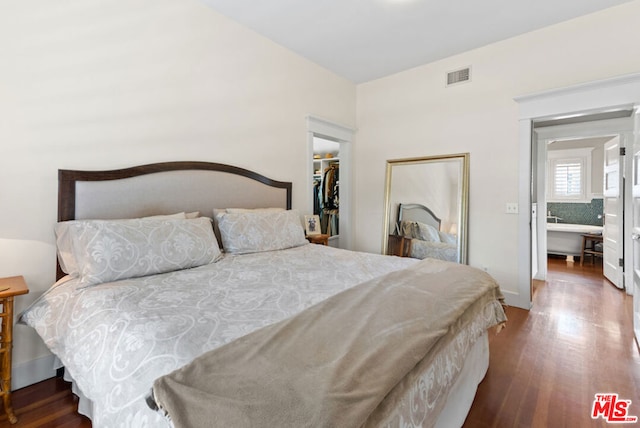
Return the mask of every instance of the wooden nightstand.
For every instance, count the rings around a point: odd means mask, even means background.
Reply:
[[[29,292],[26,282],[22,276],[13,276],[15,277],[0,278],[0,304],[1,308],[0,315],[1,328],[0,349],[0,397],[2,397],[6,414],[10,423],[14,425],[17,421],[11,403],[11,380],[12,358],[13,311],[13,304],[14,296],[25,294]]]
[[[405,238],[404,236],[396,235],[388,235],[388,254],[391,255],[403,257],[408,257],[411,253],[411,246],[412,242],[410,238]]]
[[[330,235],[328,234],[318,234],[316,235],[307,235],[306,238],[309,242],[316,244],[321,244],[327,246],[328,246],[328,240]]]

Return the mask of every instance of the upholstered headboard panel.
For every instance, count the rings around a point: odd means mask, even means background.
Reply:
[[[401,221],[412,221],[419,222],[433,226],[438,230],[440,230],[441,220],[427,207],[420,204],[399,204],[398,211],[398,226]]]
[[[272,207],[291,208],[291,183],[272,180],[254,172],[229,165],[203,162],[171,162],[139,166],[120,170],[102,171],[59,170],[59,196],[58,221],[96,218],[105,219],[128,218],[185,211],[197,211],[206,216],[213,216],[213,208],[243,208]]]

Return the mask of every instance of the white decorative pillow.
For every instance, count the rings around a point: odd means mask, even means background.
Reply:
[[[407,221],[401,221],[399,225],[399,231],[398,231],[401,236],[411,238],[415,238],[416,234],[415,230],[417,227],[415,222]]]
[[[272,207],[268,207],[266,208],[227,208],[225,211],[228,213],[236,213],[257,212],[281,212],[286,210],[283,208]]]
[[[269,211],[258,210],[246,212],[226,212],[217,214],[216,218],[225,252],[233,254],[243,254],[284,249],[303,245],[308,243],[305,237],[300,216],[297,210]]]
[[[61,222],[56,224],[55,229],[57,254],[60,267],[64,273],[74,276],[79,276],[78,268],[73,251],[71,239],[68,231],[68,227],[72,222]],[[163,215],[158,215],[143,217],[145,219],[183,219],[188,218],[186,212],[180,212],[175,214]]]
[[[454,234],[452,234],[444,232],[439,232],[440,240],[441,242],[454,245],[457,244],[457,236]]]
[[[187,218],[187,214],[184,212],[180,212],[178,213],[165,215],[165,214],[156,215],[144,217],[142,218],[149,219],[183,219]]]
[[[195,219],[140,219],[118,220],[82,220],[59,223],[56,227],[56,235],[61,228],[71,244],[71,250],[81,282],[84,286],[189,268],[215,262],[221,254],[213,233],[211,219],[204,217]]]
[[[438,229],[430,225],[420,222],[416,222],[417,228],[417,236],[414,238],[429,242],[440,242],[440,237]]]
[[[62,222],[55,225],[54,230],[56,237],[56,247],[58,260],[61,270],[67,274],[75,277],[79,276],[77,264],[73,252],[72,243],[69,232],[69,222]]]
[[[403,236],[428,242],[440,242],[440,238],[439,231],[435,227],[428,225],[424,223],[412,221],[402,221],[400,224],[400,234]]]
[[[233,208],[213,209],[214,229],[214,233],[219,243],[220,248],[223,248],[223,244],[218,224],[217,218],[218,214],[223,213],[244,213],[267,212],[281,212],[286,210],[284,208],[272,207],[265,207],[263,208]]]

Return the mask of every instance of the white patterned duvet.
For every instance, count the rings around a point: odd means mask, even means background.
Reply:
[[[21,315],[20,321],[36,329],[49,348],[59,359],[79,390],[92,404],[93,427],[160,427],[169,425],[163,416],[148,407],[145,400],[155,379],[182,366],[204,352],[213,349],[266,325],[285,319],[322,300],[355,285],[385,273],[407,267],[418,260],[354,252],[317,245],[310,244],[290,249],[242,255],[226,255],[217,262],[196,268],[79,288],[77,280],[72,279],[50,289]]]

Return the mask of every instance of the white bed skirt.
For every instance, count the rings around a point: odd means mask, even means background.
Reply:
[[[453,385],[448,395],[445,406],[439,416],[435,426],[437,428],[441,428],[462,427],[474,400],[478,385],[485,376],[489,366],[489,352],[488,331],[481,335],[470,350],[460,373],[457,379]]]
[[[71,383],[72,388],[72,392],[77,396],[79,400],[78,405],[78,413],[92,419],[93,411],[93,402],[85,396],[82,392],[77,386],[73,378],[69,375],[68,371],[64,370],[63,380]],[[54,365],[54,369],[58,370],[64,367],[62,363],[57,356],[53,356],[55,357]]]

